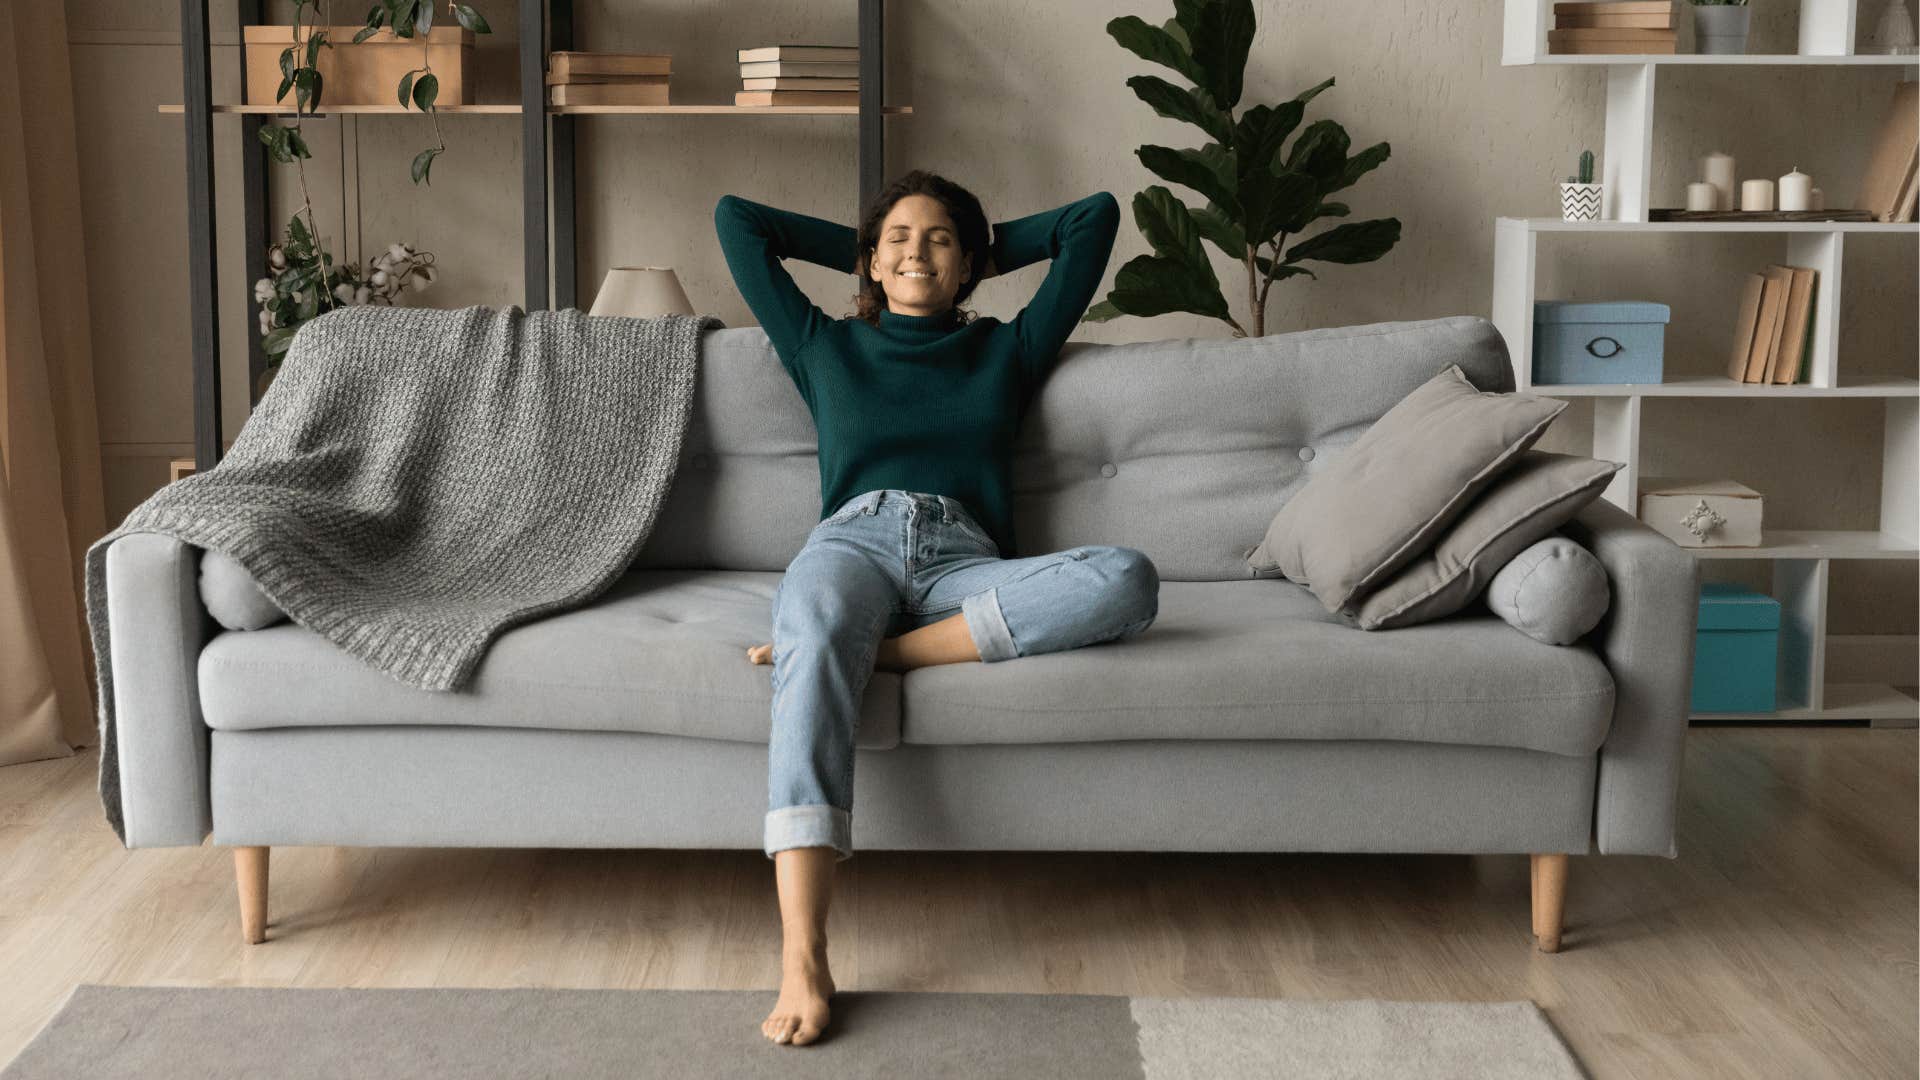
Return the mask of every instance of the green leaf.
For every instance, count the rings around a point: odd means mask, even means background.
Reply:
[[[298,302],[295,314],[296,320],[304,321],[312,318],[319,313],[320,299],[317,289],[313,288],[308,285],[302,285],[307,290],[303,299]]]
[[[295,77],[297,112],[309,112],[309,103],[311,99],[318,75],[317,69],[308,67],[297,68]]]
[[[1275,161],[1280,148],[1302,119],[1304,106],[1295,100],[1275,106],[1260,105],[1247,109],[1235,123],[1232,141],[1242,170],[1267,169],[1273,172],[1285,171]]]
[[[1335,190],[1346,165],[1349,139],[1343,127],[1336,120],[1322,119],[1308,126],[1296,140],[1285,164],[1286,170],[1304,172],[1311,176],[1320,184],[1323,191]]]
[[[1243,230],[1239,222],[1229,218],[1221,209],[1211,203],[1203,209],[1189,211],[1196,229],[1204,238],[1210,240],[1224,252],[1237,261],[1244,260],[1246,243]]]
[[[1335,85],[1335,77],[1329,77],[1321,83],[1304,91],[1293,100],[1303,105],[1309,102],[1321,92]]]
[[[470,5],[462,3],[455,3],[454,9],[457,20],[462,27],[476,34],[487,34],[492,32],[490,26],[482,15]]]
[[[1256,266],[1263,275],[1272,270],[1272,277],[1276,280],[1283,280],[1289,277],[1302,275],[1317,279],[1315,275],[1307,268],[1281,262],[1276,268],[1270,257],[1256,255],[1255,260]]]
[[[1182,311],[1222,318],[1228,317],[1228,307],[1216,281],[1202,280],[1183,262],[1162,257],[1142,255],[1131,259],[1117,271],[1114,288],[1106,299],[1126,314],[1146,317]]]
[[[399,37],[410,38],[414,35],[415,20],[419,5],[418,0],[395,0],[393,7],[392,30]]]
[[[1192,188],[1233,216],[1239,217],[1240,205],[1237,193],[1231,181],[1232,169],[1226,169],[1226,178],[1221,175],[1219,155],[1209,156],[1206,150],[1176,149],[1148,144],[1136,148],[1136,155],[1145,166],[1163,179]],[[1229,162],[1231,152],[1224,152]],[[1220,144],[1208,144],[1216,148]]]
[[[1287,262],[1307,259],[1346,264],[1369,262],[1379,258],[1394,246],[1400,236],[1401,224],[1397,219],[1389,218],[1343,224],[1295,244],[1287,250]]]
[[[1187,207],[1167,188],[1154,185],[1136,194],[1132,201],[1135,223],[1156,253],[1161,256],[1186,262],[1197,272],[1213,278],[1213,272],[1201,243],[1202,237]]]
[[[381,28],[378,24],[369,23],[354,35],[352,41],[356,44],[360,43],[378,33]]]
[[[280,69],[284,78],[291,78],[296,68],[293,47],[289,46],[281,52],[279,63]]]
[[[1299,231],[1312,220],[1319,197],[1318,189],[1311,177],[1299,172],[1285,172],[1277,175],[1264,171],[1256,171],[1242,178],[1240,188],[1244,208],[1241,223],[1249,239],[1257,243],[1266,242],[1279,233]]]
[[[296,215],[289,221],[288,233],[293,242],[298,245],[304,245],[310,242],[311,236],[303,219]]]
[[[1152,106],[1158,115],[1195,124],[1216,140],[1228,142],[1233,140],[1233,123],[1228,115],[1216,108],[1204,93],[1178,87],[1156,76],[1148,75],[1134,75],[1125,82],[1141,100]]]
[[[310,100],[310,109],[318,110],[322,102],[323,79],[321,73],[316,69],[310,69],[312,73]]]
[[[1109,301],[1103,300],[1092,305],[1082,318],[1081,322],[1103,322],[1127,314]]]
[[[293,77],[284,77],[279,85],[275,95],[275,101],[283,101],[289,89],[293,86],[294,82]]]
[[[305,159],[311,158],[311,153],[301,134],[297,129],[289,128],[286,135],[286,144],[292,156]]]
[[[1246,61],[1255,30],[1255,18],[1251,0],[1208,0],[1193,19],[1182,17],[1179,22],[1188,32],[1193,60],[1207,78],[1201,83],[1221,109],[1230,110],[1238,103],[1242,92]],[[1176,2],[1177,9],[1185,5]]]
[[[429,173],[432,162],[437,155],[441,153],[442,147],[430,147],[418,153],[412,161],[411,170],[412,181],[417,184],[425,182],[430,184]]]
[[[415,76],[415,72],[410,71],[403,75],[398,85],[398,100],[403,109],[409,107],[411,102],[413,83]]]
[[[429,36],[432,26],[434,7],[432,0],[428,0],[416,7],[415,30],[421,36]]]
[[[437,97],[438,78],[429,71],[413,83],[413,102],[419,110],[425,112],[432,108]]]
[[[1117,43],[1143,59],[1169,68],[1179,73],[1198,86],[1204,82],[1203,74],[1194,61],[1181,37],[1177,37],[1166,29],[1155,27],[1134,16],[1123,16],[1110,20],[1104,28]]]
[[[316,30],[311,33],[308,39],[305,64],[309,67],[316,67],[319,49],[327,43],[327,34],[323,31]]]
[[[1390,156],[1389,143],[1381,142],[1347,158],[1343,166],[1341,174],[1335,186],[1327,190],[1340,190],[1350,186],[1366,173],[1376,168]]]
[[[1316,216],[1343,217],[1350,213],[1350,209],[1347,204],[1338,202],[1323,202],[1318,206]]]
[[[272,330],[262,338],[263,351],[269,356],[278,356],[285,353],[289,348],[297,329],[293,327],[280,327]]]

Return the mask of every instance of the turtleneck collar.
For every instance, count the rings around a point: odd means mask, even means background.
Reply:
[[[933,315],[913,315],[896,313],[884,307],[879,313],[879,327],[883,329],[906,330],[943,330],[948,328],[952,319],[952,309]]]

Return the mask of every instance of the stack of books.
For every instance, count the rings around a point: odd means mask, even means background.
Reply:
[[[1887,222],[1913,222],[1916,218],[1920,175],[1920,83],[1910,81],[1897,84],[1890,109],[1885,115],[1870,150],[1866,174],[1862,182],[1859,209],[1872,213],[1876,220]]]
[[[1612,2],[1558,2],[1554,3],[1555,28],[1548,31],[1548,51],[1552,54],[1674,54],[1676,35],[1673,26],[1673,3],[1669,0],[1616,0]]]
[[[1806,382],[1817,271],[1811,269],[1774,264],[1750,275],[1743,293],[1727,374],[1735,382],[1783,384]]]
[[[556,105],[668,105],[671,54],[554,51],[549,53],[546,77],[549,104]]]
[[[858,106],[859,47],[816,44],[770,46],[737,50],[743,88],[735,94],[735,106],[834,105]]]

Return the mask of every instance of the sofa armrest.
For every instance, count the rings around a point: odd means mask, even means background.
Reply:
[[[1600,559],[1610,578],[1612,597],[1607,614],[1588,636],[1615,680],[1616,700],[1611,726],[1599,752],[1594,831],[1600,854],[1639,854],[1675,857],[1674,818],[1690,705],[1699,572],[1695,557],[1611,502],[1595,500],[1561,530]]]
[[[211,829],[209,782],[209,732],[200,713],[196,665],[209,633],[209,618],[197,591],[198,549],[167,535],[149,532],[124,534],[107,545],[105,564],[108,635],[120,804],[126,847],[198,846]]]

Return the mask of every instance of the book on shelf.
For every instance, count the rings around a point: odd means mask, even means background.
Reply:
[[[736,59],[742,63],[766,61],[799,62],[858,62],[859,50],[857,46],[825,44],[789,44],[739,49]]]
[[[1555,27],[1559,29],[1588,29],[1611,28],[1650,29],[1668,29],[1672,28],[1671,11],[1663,13],[1632,13],[1564,14],[1556,15]]]
[[[1673,54],[1676,50],[1676,38],[1673,30],[1615,28],[1576,28],[1548,30],[1549,53],[1566,55],[1593,54]]]
[[[670,104],[668,84],[663,80],[657,83],[624,82],[610,83],[571,83],[548,86],[548,104],[566,106],[611,105],[663,106]]]
[[[1744,283],[1727,370],[1728,378],[1736,382],[1744,382],[1766,284],[1766,278],[1761,273],[1750,273]]]
[[[1912,220],[1900,216],[1909,203],[1907,192],[1913,183],[1916,160],[1920,160],[1920,82],[1906,81],[1896,85],[1889,110],[1884,116],[1872,142],[1857,204],[1859,208],[1874,213],[1878,221]]]
[[[1804,381],[1803,374],[1806,367],[1811,336],[1811,317],[1817,271],[1811,268],[1776,265],[1768,269],[1787,270],[1791,276],[1776,342],[1762,381],[1783,385]]]
[[[743,62],[739,65],[742,78],[784,77],[857,78],[859,74],[858,61],[798,62],[787,60],[771,60],[769,61]]]
[[[858,82],[857,78],[768,77],[764,78],[742,78],[742,90],[769,90],[784,91],[793,90],[858,91]]]
[[[1916,176],[1920,169],[1920,151],[1917,151],[1914,159],[1910,161],[1905,172],[1905,178],[1901,193],[1895,201],[1895,209],[1889,220],[1895,222],[1914,222],[1916,218],[1916,186],[1920,181],[1920,176]]]
[[[627,75],[570,73],[562,76],[550,71],[545,76],[545,84],[549,86],[561,85],[610,84],[653,84],[666,85],[669,79],[669,75]]]
[[[548,53],[548,81],[564,83],[572,81],[574,76],[590,75],[595,76],[670,76],[671,54],[589,52],[560,50]]]
[[[1662,15],[1671,20],[1674,5],[1673,0],[1563,0],[1552,5],[1556,18],[1563,16],[1586,16],[1606,14]]]
[[[1767,381],[1766,373],[1779,343],[1788,294],[1792,278],[1791,270],[1777,265],[1766,267],[1761,271],[1765,284],[1746,368],[1740,381],[1748,383],[1762,383]]]
[[[858,92],[844,91],[752,90],[742,90],[735,93],[734,104],[740,106],[796,106],[829,105],[858,106]]]

